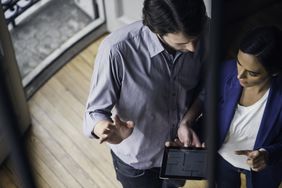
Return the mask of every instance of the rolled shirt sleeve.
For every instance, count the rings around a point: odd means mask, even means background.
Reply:
[[[92,132],[95,126],[99,121],[106,120],[111,121],[111,115],[112,115],[111,111],[116,102],[120,89],[120,84],[121,84],[120,80],[122,73],[120,72],[119,61],[117,60],[118,54],[114,54],[113,46],[110,48],[109,42],[106,38],[100,46],[98,52],[95,62],[94,66],[95,66],[93,74],[91,81],[90,91],[87,102],[84,117],[83,129],[85,135],[91,138],[95,138]]]

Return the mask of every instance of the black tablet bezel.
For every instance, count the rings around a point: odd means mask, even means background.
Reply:
[[[171,146],[169,147],[165,147],[162,163],[161,169],[160,172],[160,178],[163,179],[177,179],[194,180],[202,180],[207,179],[207,177],[189,176],[181,176],[169,175],[165,174],[166,170],[166,169],[168,154],[172,148],[175,152],[175,149],[180,151],[180,152],[184,150],[185,151],[190,150],[188,151],[198,150],[196,151],[202,150],[206,152],[207,152],[207,149],[205,148],[200,148],[182,147],[177,147]],[[207,169],[207,162],[206,164],[206,171]]]

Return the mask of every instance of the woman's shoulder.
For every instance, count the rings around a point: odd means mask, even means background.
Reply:
[[[229,74],[231,70],[232,71],[236,70],[236,60],[234,59],[230,59],[232,60],[227,60],[223,62],[222,66],[222,70],[224,73],[228,73],[229,71]]]
[[[220,79],[222,84],[222,82],[226,83],[227,81],[231,81],[235,79],[236,80],[237,75],[237,71],[236,60],[228,60],[223,62],[220,68]]]

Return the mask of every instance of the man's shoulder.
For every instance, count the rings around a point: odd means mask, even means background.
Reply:
[[[141,34],[144,27],[142,21],[137,21],[130,24],[124,26],[116,30],[111,33],[105,38],[105,42],[110,46],[115,46],[117,45],[125,42],[129,42],[136,38],[140,37]]]

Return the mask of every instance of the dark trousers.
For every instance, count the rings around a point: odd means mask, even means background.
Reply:
[[[118,180],[122,183],[123,188],[175,188],[183,186],[185,184],[185,180],[164,180],[159,178],[160,168],[154,168],[143,170],[136,169],[125,163],[120,159],[111,151],[112,156],[113,160],[113,164],[116,172],[116,176]]]
[[[218,154],[217,161],[217,178],[216,182],[217,184],[217,188],[240,188],[241,182],[240,173],[244,173],[246,176],[246,180],[247,188],[252,188],[251,177],[251,172],[243,169],[237,168],[233,166],[224,159]]]

